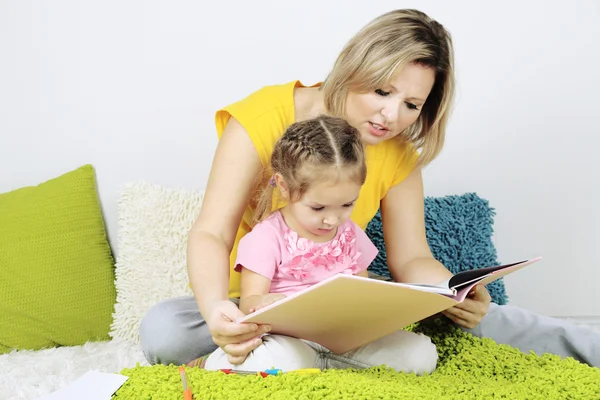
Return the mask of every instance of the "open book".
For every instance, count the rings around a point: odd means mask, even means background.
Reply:
[[[250,322],[272,325],[271,333],[295,337],[319,343],[335,353],[342,354],[452,307],[462,302],[477,284],[487,284],[542,259],[538,258],[511,264],[461,272],[438,285],[397,283],[343,274],[339,274],[239,319],[238,322]]]

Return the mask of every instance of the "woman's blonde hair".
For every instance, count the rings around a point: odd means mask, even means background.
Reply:
[[[395,72],[412,63],[432,68],[435,72],[435,83],[418,119],[398,136],[400,140],[411,143],[420,151],[419,164],[425,165],[432,161],[440,152],[444,143],[445,131],[454,95],[454,80],[453,47],[450,33],[440,24],[422,12],[415,10],[395,10],[379,16],[364,27],[347,43],[338,57],[332,70],[324,82],[321,89],[324,93],[326,111],[332,115],[346,118],[346,100],[349,90],[360,92],[369,92],[382,87],[390,81]]]
[[[323,115],[312,119],[297,122],[289,126],[285,133],[277,142],[272,153],[269,165],[265,168],[255,204],[254,224],[263,220],[272,212],[272,201],[275,184],[274,178],[275,174],[279,174],[285,183],[290,201],[297,201],[307,191],[311,184],[325,180],[334,181],[344,178],[348,178],[361,185],[365,182],[367,172],[364,151],[359,132],[343,119]]]

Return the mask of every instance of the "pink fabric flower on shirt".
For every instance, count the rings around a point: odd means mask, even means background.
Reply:
[[[299,238],[297,233],[293,231],[288,231],[286,234],[287,250],[292,254],[299,252],[305,251],[309,248],[311,243],[308,239],[304,238]]]
[[[289,273],[297,279],[302,280],[308,277],[310,272],[315,266],[308,260],[306,260],[304,256],[298,255],[292,259],[289,265]]]
[[[339,263],[347,267],[341,273],[354,274],[358,272],[361,253],[356,250],[356,238],[354,230],[350,227],[346,227],[335,239],[326,244],[315,243],[305,238],[299,238],[296,232],[290,230],[286,232],[285,239],[287,249],[290,254],[294,256],[289,265],[288,269],[288,273],[296,279],[302,280],[307,278],[315,268],[324,268],[328,270],[333,270]]]

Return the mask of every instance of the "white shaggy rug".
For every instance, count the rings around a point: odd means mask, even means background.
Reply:
[[[148,365],[139,345],[116,339],[108,342],[91,342],[81,346],[52,348],[38,351],[21,351],[0,355],[0,400],[23,400],[36,399],[66,386],[90,370],[96,370],[109,373],[118,373],[124,368],[134,367],[138,363],[142,365]]]

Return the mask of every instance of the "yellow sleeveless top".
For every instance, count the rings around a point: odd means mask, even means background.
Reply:
[[[285,84],[266,86],[243,99],[217,111],[215,119],[219,140],[231,115],[244,127],[257,150],[263,166],[267,165],[277,140],[281,137],[288,126],[295,122],[294,91],[295,87],[306,87],[299,81],[294,81]],[[367,177],[352,214],[351,219],[364,230],[379,209],[381,200],[385,197],[389,189],[399,183],[407,177],[415,165],[418,155],[410,145],[403,145],[394,140],[388,140],[373,146],[366,146]],[[254,210],[248,205],[241,221],[230,257],[230,274],[229,297],[240,297],[240,274],[233,270],[239,241],[251,228]],[[282,204],[274,204],[273,209],[279,208]]]

